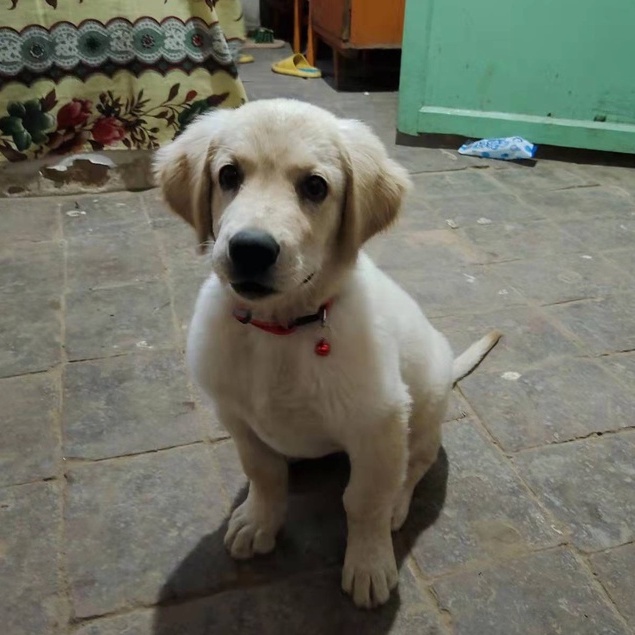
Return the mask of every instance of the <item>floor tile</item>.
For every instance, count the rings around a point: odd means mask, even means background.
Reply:
[[[444,445],[449,465],[449,474],[445,486],[439,476],[439,466],[419,485],[405,528],[396,536],[408,548],[411,542],[413,555],[424,573],[433,577],[453,571],[463,566],[497,557],[525,552],[558,544],[563,539],[552,527],[548,515],[536,504],[528,490],[505,461],[468,419],[444,425]],[[429,528],[419,531],[425,516],[431,513],[430,507],[438,503],[438,490],[446,486],[447,492],[441,509],[437,509],[438,518]]]
[[[407,571],[402,570],[399,591],[387,605],[375,611],[361,611],[355,608],[349,598],[340,591],[340,570],[334,570],[321,573],[306,575],[272,585],[253,587],[240,591],[233,591],[175,606],[158,607],[155,611],[138,611],[119,617],[101,619],[81,628],[76,635],[120,635],[127,632],[136,635],[231,635],[278,635],[283,632],[294,634],[321,635],[326,632],[343,633],[363,633],[367,635],[440,635],[444,634],[439,618],[430,601],[419,594],[415,581]]]
[[[117,233],[106,235],[100,234],[74,237],[68,240],[67,253],[67,285],[70,290],[82,290],[104,288],[156,280],[163,276],[163,269],[158,252],[158,246],[151,231],[147,229],[145,232]]]
[[[635,295],[629,294],[616,294],[610,297],[587,302],[581,302],[548,307],[544,310],[551,318],[558,321],[576,337],[592,354],[602,354],[620,351],[627,351],[635,348]]]
[[[482,253],[457,233],[446,228],[438,230],[420,231],[405,230],[395,231],[376,237],[366,245],[365,249],[377,265],[384,270],[390,272],[394,270],[412,270],[424,274],[431,272],[447,270],[457,266],[482,261]]]
[[[37,243],[57,240],[61,237],[60,230],[61,226],[59,212],[59,200],[54,198],[29,198],[25,199],[15,199],[0,201],[0,244],[3,248],[20,244]]]
[[[3,418],[5,422],[0,428],[0,486],[21,483],[54,477],[58,470],[58,464],[60,459],[59,416],[60,397],[57,377],[50,373],[40,373],[0,380],[0,402],[3,406]]]
[[[635,629],[635,606],[632,600],[632,592],[635,585],[635,542],[614,549],[593,555],[590,560],[594,572],[621,614],[627,619],[630,626]]]
[[[421,191],[426,193],[431,206],[436,206],[433,199],[453,196],[460,196],[473,197],[479,195],[489,195],[496,197],[505,193],[494,179],[485,174],[480,170],[466,170],[434,174],[417,174],[412,177],[414,188],[421,188]]]
[[[632,426],[635,409],[635,393],[625,391],[601,365],[591,360],[565,358],[549,365],[519,372],[513,369],[500,373],[475,372],[461,382],[461,390],[484,424],[507,451],[570,440],[597,432],[615,431]]]
[[[633,460],[635,449],[635,431],[625,431],[620,433],[524,452],[514,459],[522,475],[543,502],[562,523],[569,527],[573,542],[578,548],[588,551],[607,549],[635,540],[635,529],[632,520],[635,515],[635,467]]]
[[[511,193],[502,191],[488,194],[476,194],[472,193],[468,196],[450,195],[446,197],[436,198],[429,203],[433,210],[446,220],[452,220],[459,228],[483,226],[483,222],[499,223],[525,223],[546,218],[548,216],[529,206]]]
[[[186,381],[186,373],[181,354],[169,351],[142,351],[123,356],[71,364],[66,369],[64,381],[64,405],[65,457],[99,459],[160,449],[201,440],[204,435]]]
[[[511,260],[532,259],[542,256],[549,257],[554,253],[585,253],[589,250],[585,244],[569,234],[554,223],[544,222],[521,223],[493,221],[489,223],[468,227],[460,231],[467,239],[484,253],[485,257],[482,262],[498,262]]]
[[[63,223],[63,231],[66,238],[81,236],[119,234],[148,227],[148,219],[143,211],[140,196],[129,192],[116,193],[70,197],[63,199],[61,205],[61,215]]]
[[[602,259],[587,253],[573,253],[569,254],[558,254],[492,265],[493,272],[508,286],[537,304],[546,305],[600,297],[632,288],[631,280],[619,275],[619,271]]]
[[[563,221],[557,224],[563,231],[587,246],[592,246],[593,250],[603,250],[623,248],[631,248],[635,243],[635,207],[633,218],[608,217]]]
[[[602,363],[606,369],[620,379],[623,385],[630,387],[635,386],[635,353],[631,353],[629,354],[608,356],[602,359]]]
[[[61,344],[62,332],[60,295],[50,294],[24,294],[17,292],[0,294],[0,302],[2,306],[0,313],[0,376],[4,377],[50,369],[60,362],[62,353]]]
[[[574,633],[578,635],[627,635],[628,631],[615,612],[605,601],[591,577],[569,551],[557,550],[538,554],[492,566],[467,574],[463,573],[434,584],[434,588],[441,605],[451,618],[455,635],[543,635],[547,633]]]
[[[400,269],[389,270],[389,275],[415,299],[428,317],[468,314],[478,311],[501,309],[511,306],[525,305],[527,301],[512,287],[497,275],[492,269],[482,265],[463,265],[457,262],[454,266],[448,267],[440,263],[431,262],[429,267],[424,270]]]
[[[494,329],[504,334],[495,347],[487,356],[479,368],[487,372],[518,372],[537,364],[543,364],[567,356],[577,356],[585,354],[586,350],[573,338],[562,331],[549,321],[541,311],[529,307],[503,308],[493,312],[437,318],[432,320],[433,325],[447,337],[457,356],[473,343]]]
[[[54,293],[61,293],[63,282],[63,243],[58,241],[4,247],[0,255],[0,292],[5,293],[36,294],[50,295]]]
[[[596,217],[606,219],[620,217],[626,219],[635,217],[635,200],[623,187],[609,186],[579,188],[574,191],[573,206],[578,210],[580,219],[585,220]],[[633,176],[633,171],[631,170],[631,181]]]
[[[597,185],[597,180],[589,176],[585,177],[565,167],[561,167],[552,162],[539,162],[534,166],[527,166],[520,170],[510,170],[498,171],[494,174],[497,181],[515,192],[522,193],[559,190],[591,185]]]
[[[608,251],[603,253],[604,258],[605,258],[620,268],[624,273],[632,278],[635,278],[635,250],[627,248],[622,250]]]
[[[218,530],[224,516],[225,506],[217,493],[218,483],[211,455],[204,444],[129,458],[106,461],[76,467],[68,472],[68,502],[66,512],[68,574],[75,615],[81,618],[100,615],[131,606],[156,602],[167,580],[182,564],[192,550],[203,545],[195,562],[190,562],[187,579],[173,578],[170,594],[177,596],[196,595],[225,583],[220,557],[225,557],[222,542],[210,542],[209,535]]]
[[[0,578],[3,582],[3,591],[0,595],[0,614],[2,618],[2,632],[7,635],[58,635],[67,622],[68,608],[62,592],[62,581],[60,573],[61,503],[61,493],[55,483],[38,483],[0,489]]]
[[[139,349],[173,348],[176,343],[171,311],[170,300],[165,284],[161,282],[150,283],[89,291],[74,291],[67,295],[66,351],[70,360],[81,360],[113,356]]]

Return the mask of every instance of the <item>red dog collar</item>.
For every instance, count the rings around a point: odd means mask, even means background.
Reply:
[[[286,326],[276,323],[266,322],[253,319],[251,311],[247,310],[235,309],[232,314],[238,321],[244,324],[249,324],[268,333],[275,335],[289,335],[295,332],[298,327],[320,321],[322,327],[326,327],[327,314],[332,305],[332,299],[321,306],[317,312],[312,314],[302,316],[293,320]],[[330,344],[325,338],[321,338],[316,344],[315,349],[316,354],[322,356],[326,356],[330,354]]]

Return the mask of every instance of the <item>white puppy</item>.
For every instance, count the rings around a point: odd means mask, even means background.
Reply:
[[[235,559],[271,551],[286,513],[288,458],[317,457],[343,450],[350,457],[351,475],[344,497],[349,532],[341,585],[358,606],[371,607],[386,602],[398,579],[391,535],[405,521],[415,486],[438,456],[441,440],[441,426],[453,383],[477,364],[500,337],[490,333],[455,360],[447,340],[431,326],[413,299],[359,251],[365,241],[394,222],[410,182],[406,171],[388,157],[380,141],[360,122],[340,119],[317,107],[294,100],[278,99],[252,102],[236,110],[219,110],[201,117],[171,144],[157,153],[156,176],[169,206],[195,227],[202,250],[211,242],[211,275],[200,290],[186,348],[189,367],[202,390],[213,400],[221,421],[233,438],[250,485],[247,499],[233,512],[224,542]]]

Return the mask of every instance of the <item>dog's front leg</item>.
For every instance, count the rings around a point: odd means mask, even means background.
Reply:
[[[276,535],[283,523],[286,512],[288,480],[288,466],[286,460],[260,440],[252,430],[241,421],[223,419],[224,423],[231,434],[237,448],[243,469],[249,480],[249,490],[246,500],[232,512],[224,542],[232,557],[239,559],[247,559],[258,553],[264,554],[272,551],[275,546]]]
[[[407,427],[403,416],[395,415],[378,426],[370,426],[348,449],[351,466],[351,477],[344,495],[344,506],[347,514],[348,536],[342,579],[342,589],[351,595],[355,604],[360,607],[371,608],[385,603],[389,598],[391,590],[397,585],[398,575],[391,534],[391,518],[393,505],[404,479],[407,462]]]

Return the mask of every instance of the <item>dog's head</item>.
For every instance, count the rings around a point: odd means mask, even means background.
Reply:
[[[326,275],[336,275],[339,268],[351,263],[364,242],[390,224],[396,217],[409,182],[406,171],[388,157],[384,147],[366,125],[356,121],[339,119],[322,109],[296,100],[277,99],[251,102],[236,110],[217,110],[200,118],[172,143],[158,152],[155,165],[157,180],[170,207],[194,227],[202,250],[212,241],[212,266],[216,273],[244,302],[274,302],[278,298],[304,292]]]

